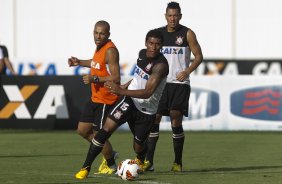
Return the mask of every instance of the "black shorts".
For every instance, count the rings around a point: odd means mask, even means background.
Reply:
[[[106,118],[104,117],[106,116],[109,109],[110,109],[110,105],[108,105],[101,103],[96,103],[91,100],[86,104],[86,105],[80,117],[80,122],[93,123],[93,129],[97,131],[102,128],[103,125]]]
[[[165,116],[169,116],[169,111],[172,110],[177,110],[181,111],[184,116],[188,117],[189,99],[191,90],[190,85],[183,84],[167,83],[165,87],[161,98],[159,102],[158,108],[158,112],[157,113]]]
[[[155,121],[156,115],[151,115],[143,113],[137,109],[132,100],[131,97],[123,96],[121,96],[117,102],[112,106],[110,111],[109,112],[108,117],[115,121],[119,126],[126,122],[128,123],[130,129],[134,136],[134,138],[137,142],[139,144],[143,145],[147,139],[148,136],[152,125]]]

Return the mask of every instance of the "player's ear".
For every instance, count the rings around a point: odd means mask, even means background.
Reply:
[[[148,48],[148,40],[146,40],[145,43],[145,47]]]

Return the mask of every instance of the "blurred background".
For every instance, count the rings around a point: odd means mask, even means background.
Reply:
[[[69,114],[79,114],[80,107],[84,101],[77,102],[77,97],[73,91],[81,90],[88,95],[89,90],[82,85],[79,80],[68,87],[70,80],[89,71],[82,68],[69,68],[67,64],[67,57],[74,56],[83,59],[92,58],[95,47],[92,34],[95,22],[99,20],[107,20],[111,26],[111,38],[117,46],[120,52],[121,71],[124,79],[128,79],[132,73],[138,51],[144,47],[146,33],[151,29],[166,25],[164,14],[168,1],[160,0],[119,0],[100,0],[0,0],[0,43],[8,48],[11,61],[18,75],[12,79],[7,76],[2,77],[1,99],[0,104],[1,111],[0,115],[1,127],[18,127],[14,122],[37,120],[33,125],[21,127],[38,128],[38,119],[46,124],[46,128],[60,127],[65,128],[72,128],[76,126],[78,116],[73,117]],[[183,16],[180,23],[192,29],[196,34],[204,55],[204,61],[191,76],[191,84],[193,89],[190,100],[190,117],[186,119],[185,130],[280,130],[282,126],[282,85],[281,81],[282,67],[282,10],[282,0],[212,0],[177,0],[180,4]],[[56,94],[62,96],[49,95],[52,102],[44,104],[51,109],[41,116],[36,113],[50,86],[55,90],[60,90]],[[22,87],[31,84],[41,86],[27,99],[22,99],[20,93]],[[23,110],[16,109],[3,111],[8,104],[20,100]],[[170,126],[169,119],[164,118],[162,128],[167,130]],[[71,121],[71,126],[66,126],[61,119],[66,122]],[[19,93],[19,99],[11,96],[15,93]],[[56,81],[51,78],[45,81],[45,77],[56,77]],[[4,85],[15,85],[12,89]],[[37,78],[25,78],[28,76],[36,76]],[[58,108],[63,110],[58,116]],[[63,85],[63,91],[59,86]]]

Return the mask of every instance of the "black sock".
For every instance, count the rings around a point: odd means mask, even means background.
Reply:
[[[96,135],[93,139],[88,151],[88,153],[85,161],[83,165],[83,168],[89,167],[90,169],[93,162],[97,156],[102,150],[106,140],[110,137],[111,134],[102,129],[96,134]]]
[[[136,155],[137,159],[138,159],[142,161],[143,164],[145,159],[145,158],[148,148],[147,150],[147,146],[144,146],[144,149],[140,152],[136,152],[137,156]]]
[[[147,144],[148,145],[148,149],[146,157],[146,161],[147,160],[151,163],[153,164],[153,160],[156,147],[157,142],[159,138],[159,124],[153,124],[152,129],[151,127],[151,132],[150,132]]]
[[[110,167],[114,166],[115,168],[116,165],[114,157],[114,155],[111,155],[113,156],[109,159],[106,159],[108,167],[109,166]]]
[[[182,126],[178,127],[172,127],[173,136],[172,134],[173,142],[174,149],[175,157],[175,158],[174,162],[178,164],[182,165],[182,157],[184,142],[185,137],[184,133],[183,128]]]
[[[89,171],[93,162],[97,156],[102,150],[103,147],[101,147],[97,146],[92,143],[91,143],[88,151],[86,159],[83,165],[83,168],[87,168],[85,167],[89,168],[88,172]]]

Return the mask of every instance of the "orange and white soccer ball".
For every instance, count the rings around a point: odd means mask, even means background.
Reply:
[[[139,165],[134,161],[136,160],[126,159],[122,161],[121,161],[118,166],[117,171],[118,176],[122,178],[120,179],[127,180],[134,180],[139,177],[140,169]]]

